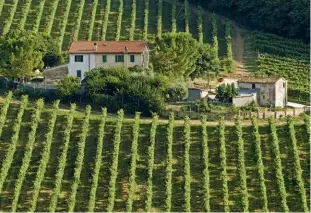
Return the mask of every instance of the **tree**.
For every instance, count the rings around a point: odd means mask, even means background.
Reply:
[[[219,74],[220,69],[220,65],[218,57],[213,50],[213,48],[208,44],[204,44],[204,46],[203,44],[199,50],[200,53],[200,57],[196,60],[196,69],[191,75],[192,78],[201,77],[206,78],[204,77],[209,77],[212,72],[215,76],[218,76]]]
[[[70,77],[65,77],[63,80],[58,83],[57,88],[57,93],[60,98],[64,99],[69,98],[72,96],[80,89],[81,83],[79,78],[72,76],[68,76]]]
[[[234,83],[230,84],[222,84],[216,88],[216,99],[220,100],[218,101],[227,102],[232,101],[232,98],[238,95],[238,90],[235,85]]]
[[[178,33],[174,34],[166,33],[168,34],[163,34],[161,39],[157,38],[156,42],[157,48],[157,52],[151,56],[151,60],[154,67],[154,71],[173,78],[180,77],[187,77],[196,70],[196,62],[200,56],[199,50],[202,45],[188,33]]]
[[[18,78],[24,79],[35,75],[34,70],[39,68],[41,70],[44,66],[44,61],[49,62],[49,55],[54,55],[54,56],[58,54],[57,58],[61,63],[61,56],[58,51],[56,43],[48,36],[41,34],[36,34],[32,32],[26,31],[12,31],[5,35],[0,41],[0,73],[5,76],[13,79]],[[51,64],[54,65],[56,62]],[[44,59],[45,55],[47,57]]]

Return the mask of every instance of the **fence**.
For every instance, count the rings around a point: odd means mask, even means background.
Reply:
[[[274,117],[276,119],[283,118],[287,116],[298,116],[304,113],[309,112],[310,112],[310,107],[305,107],[303,108],[297,108],[287,109],[283,111],[274,111],[276,112],[268,111],[261,112],[247,111],[240,111],[236,113],[232,112],[212,112],[200,113],[193,111],[174,111],[176,117],[179,118],[185,118],[185,116],[189,116],[192,119],[199,119],[203,116],[201,115],[206,115],[208,120],[218,120],[220,116],[222,116],[226,119],[224,120],[233,121],[238,113],[240,114],[241,118],[247,120],[252,118],[253,116],[258,118],[259,119],[265,119],[270,117]],[[169,115],[172,111],[166,110],[164,110],[161,115],[163,117],[168,119]]]

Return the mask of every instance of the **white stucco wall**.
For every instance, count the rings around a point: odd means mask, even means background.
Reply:
[[[81,79],[85,78],[84,77],[84,73],[94,68],[95,66],[94,60],[95,58],[94,54],[70,54],[69,57],[68,74],[70,76],[77,76],[77,70],[81,70]],[[83,62],[75,62],[75,55],[82,55],[83,57]]]
[[[275,96],[276,96],[275,106],[278,107],[285,107],[287,104],[287,81],[281,78],[276,83],[276,92]]]
[[[271,106],[269,105],[275,106],[275,102],[276,98],[275,95],[276,93],[275,88],[275,84],[273,83],[254,83],[255,84],[255,88],[260,90],[259,95],[257,98],[259,105],[264,106]],[[238,82],[239,88],[243,88],[252,89],[252,85],[253,83],[242,83]]]
[[[98,67],[106,67],[119,65],[123,65],[126,67],[132,67],[137,66],[135,65],[142,66],[143,64],[143,55],[141,54],[117,54],[118,55],[124,55],[124,62],[120,62],[116,63],[115,60],[115,58],[116,54],[95,54],[95,66]],[[130,62],[130,55],[135,55],[135,62]],[[102,59],[103,55],[106,55],[107,57],[107,62],[102,62]]]

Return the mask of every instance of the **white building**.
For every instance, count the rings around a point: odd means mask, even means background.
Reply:
[[[148,69],[149,59],[149,51],[147,45],[144,41],[98,41],[100,42],[92,41],[73,41],[70,48],[68,52],[69,56],[68,73],[69,76],[75,76],[83,79],[85,73],[97,67],[104,67],[121,65],[127,67],[131,67],[138,66],[144,69]]]
[[[240,91],[238,96],[233,98],[233,104],[237,106],[241,106],[249,104],[253,101],[257,103],[261,106],[265,106],[270,107],[268,106],[279,107],[285,107],[287,104],[287,83],[286,79],[279,77],[245,77],[237,80],[237,84]]]

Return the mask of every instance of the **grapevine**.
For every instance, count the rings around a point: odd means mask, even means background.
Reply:
[[[23,30],[25,25],[29,10],[30,10],[30,8],[32,0],[27,0],[23,8],[23,11],[21,13],[22,17],[21,15],[20,21],[17,27],[17,29]]]
[[[157,37],[160,38],[162,37],[162,13],[163,7],[162,0],[158,0],[158,7],[157,22]]]
[[[253,134],[255,138],[255,144],[256,148],[255,148],[257,163],[257,168],[259,176],[260,186],[261,194],[261,198],[263,205],[262,210],[263,208],[263,212],[269,212],[268,205],[267,192],[265,183],[264,172],[264,166],[262,158],[261,143],[261,138],[259,133],[259,129],[257,120],[254,116],[252,119],[253,130]]]
[[[14,18],[14,14],[15,14],[17,8],[18,0],[13,0],[13,4],[10,8],[8,12],[9,13],[9,17],[6,20],[4,24],[3,30],[2,31],[2,35],[6,35],[8,33],[10,29]]]
[[[106,34],[108,23],[109,16],[111,5],[111,0],[107,0],[106,2],[106,6],[104,16],[103,26],[102,31],[102,35],[101,40],[106,40]]]
[[[60,158],[59,156],[58,168],[57,172],[55,176],[55,183],[54,187],[50,201],[49,212],[55,212],[59,195],[60,193],[62,180],[64,175],[65,165],[66,167],[67,154],[69,146],[70,140],[70,133],[73,125],[73,121],[76,108],[76,104],[71,104],[70,111],[69,115],[68,115],[66,128],[64,132],[64,139],[62,147],[62,152]]]
[[[144,35],[143,37],[144,41],[147,41],[148,37],[148,30],[149,14],[149,0],[145,0],[145,4],[144,17]]]
[[[176,0],[173,0],[172,3],[172,33],[176,33],[177,31],[176,16]]]
[[[66,0],[66,6],[64,14],[60,24],[60,35],[58,39],[59,50],[61,53],[64,37],[65,33],[68,20],[70,10],[71,6],[72,0]]]
[[[136,113],[135,116],[133,130],[133,138],[131,150],[131,160],[130,173],[129,184],[128,193],[128,197],[126,205],[126,210],[127,212],[131,212],[132,210],[133,200],[134,194],[135,196],[136,182],[135,180],[136,176],[136,168],[138,152],[137,150],[138,146],[139,129],[139,125],[140,113]]]
[[[50,12],[48,19],[47,17],[48,22],[46,26],[45,27],[45,33],[48,35],[50,35],[54,21],[55,16],[57,8],[59,1],[60,0],[54,0],[53,4],[52,5],[52,9],[51,14]]]
[[[80,3],[78,5],[78,17],[76,19],[75,26],[74,24],[75,28],[73,34],[73,39],[74,41],[78,40],[78,37],[80,29],[81,23],[83,13],[84,3],[85,5],[85,0],[80,0]]]
[[[201,8],[199,5],[197,14],[198,16],[198,23],[197,21],[198,27],[199,41],[202,45],[203,43],[204,36],[203,31],[203,23],[202,10],[202,6]]]
[[[38,9],[36,11],[36,15],[35,13],[36,18],[35,23],[33,27],[33,30],[35,33],[38,32],[40,24],[41,18],[42,20],[43,11],[46,0],[41,0],[39,4]]]
[[[93,31],[95,19],[96,17],[96,13],[98,2],[98,0],[94,0],[93,2],[91,15],[90,24],[88,31],[88,39],[89,41],[92,40]]]
[[[21,124],[25,109],[26,109],[28,102],[28,96],[22,96],[21,101],[20,109],[19,110],[13,126],[13,132],[7,152],[3,161],[0,173],[0,194],[1,194],[3,187],[3,185],[8,174],[8,172],[11,167],[13,160],[14,154],[16,150],[17,145],[19,138],[19,134],[21,126]]]
[[[238,137],[238,167],[240,182],[240,187],[242,198],[242,202],[243,212],[248,212],[249,210],[249,205],[247,188],[246,171],[245,165],[244,148],[243,132],[240,117],[238,117],[236,121],[236,130]]]
[[[277,183],[279,187],[279,191],[281,196],[281,205],[283,209],[284,212],[289,212],[289,208],[288,207],[286,197],[287,199],[287,194],[285,186],[284,179],[282,171],[281,158],[280,159],[279,140],[277,135],[277,131],[275,122],[271,117],[269,121],[270,125],[270,128],[272,140],[271,139],[272,146],[272,150],[275,158],[274,161],[274,167],[275,167]]]
[[[304,212],[309,212],[308,203],[306,196],[306,191],[304,185],[302,174],[302,170],[301,168],[299,156],[299,152],[297,144],[296,134],[295,131],[293,118],[289,118],[288,125],[288,127],[292,144],[292,147],[294,159],[294,165],[296,178],[298,185],[301,198],[303,206]]]
[[[130,41],[134,40],[134,36],[136,24],[136,0],[131,0],[133,1],[132,4],[131,22],[130,34],[129,39]]]
[[[28,141],[25,148],[25,152],[19,172],[17,180],[15,183],[13,199],[11,206],[11,212],[16,212],[18,202],[22,187],[26,174],[27,171],[29,167],[32,155],[34,144],[35,142],[37,129],[40,121],[40,118],[44,103],[43,99],[39,99],[36,103],[36,107],[31,119],[31,130],[28,135]]]
[[[208,142],[207,125],[206,121],[207,117],[208,116],[204,115],[201,120],[202,136],[202,146],[203,160],[204,166],[203,175],[204,195],[204,203],[205,211],[207,212],[211,212],[210,203],[210,184],[209,165],[209,153]]]
[[[38,199],[42,181],[43,181],[47,166],[50,156],[51,147],[53,136],[56,121],[58,113],[59,105],[59,101],[55,101],[53,104],[53,108],[51,117],[49,121],[47,129],[48,129],[46,135],[45,134],[46,140],[41,157],[40,163],[36,176],[34,183],[34,187],[32,197],[30,204],[30,208],[29,208],[28,212],[35,212],[37,203],[37,199]]]
[[[165,197],[165,211],[170,213],[171,209],[172,189],[172,158],[173,160],[172,151],[173,138],[174,126],[174,115],[172,112],[169,117],[169,121],[167,129],[167,160],[166,165],[167,163],[166,171],[166,175],[165,179],[166,184]]]
[[[189,116],[185,118],[184,133],[185,143],[184,162],[184,169],[185,183],[184,187],[185,193],[184,198],[185,196],[185,211],[187,212],[191,212],[191,203],[190,205],[191,197],[191,182],[190,163],[190,136],[191,128]]]
[[[147,195],[147,199],[145,205],[146,205],[145,210],[146,212],[150,212],[152,204],[153,192],[152,186],[153,188],[152,181],[153,175],[154,161],[155,143],[157,126],[158,124],[158,117],[157,115],[153,115],[152,125],[150,131],[150,145],[148,149],[148,176],[146,193]]]
[[[97,147],[95,164],[93,176],[89,202],[88,208],[88,212],[94,212],[96,196],[96,194],[99,178],[100,169],[102,162],[103,142],[103,140],[105,132],[105,126],[107,115],[107,110],[108,109],[104,108],[102,110],[102,115],[101,122],[99,127],[98,136],[98,140]]]
[[[189,4],[188,0],[185,0],[185,4],[184,2],[185,6],[185,32],[188,33],[190,32],[189,27],[189,18],[190,14],[189,9]]]
[[[1,137],[4,125],[6,120],[7,114],[9,108],[13,93],[11,92],[13,91],[9,91],[4,100],[4,103],[1,109],[0,116],[0,137]]]
[[[114,144],[113,159],[110,170],[111,174],[110,178],[109,185],[108,202],[106,211],[108,212],[112,212],[114,207],[115,198],[116,188],[116,182],[118,171],[118,163],[119,151],[121,139],[121,132],[122,124],[124,117],[124,112],[123,110],[119,110],[118,113],[118,117],[117,121],[116,126],[114,137]]]
[[[71,193],[68,202],[68,210],[69,212],[73,212],[75,206],[78,187],[80,183],[80,179],[82,168],[83,168],[84,154],[85,147],[87,134],[89,129],[89,121],[91,110],[91,109],[90,105],[88,105],[85,110],[85,116],[84,121],[82,126],[82,130],[78,144],[78,152],[77,157],[75,162],[74,179],[74,180],[71,186]]]
[[[220,146],[220,155],[222,172],[221,173],[221,178],[223,182],[222,189],[224,195],[223,200],[224,208],[224,212],[228,212],[230,211],[229,206],[228,184],[227,168],[226,159],[225,132],[225,128],[224,119],[222,116],[219,121],[219,128]]]
[[[119,41],[120,37],[122,23],[123,11],[123,7],[124,3],[123,0],[120,0],[119,10],[117,24],[116,38],[114,39],[117,41]]]

